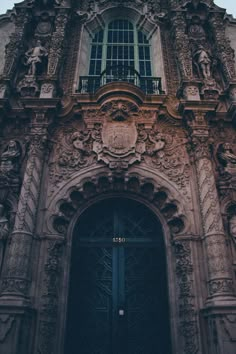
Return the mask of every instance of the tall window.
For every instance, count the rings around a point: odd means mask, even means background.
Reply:
[[[132,72],[137,71],[141,77],[152,77],[150,50],[150,45],[145,34],[138,30],[132,23],[127,20],[122,19],[118,19],[109,23],[105,28],[105,29],[96,33],[92,43],[90,63],[89,74],[91,76],[97,76],[106,70],[113,77],[119,73],[125,76],[132,76]]]

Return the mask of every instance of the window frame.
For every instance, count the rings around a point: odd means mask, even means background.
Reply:
[[[99,73],[101,74],[107,69],[107,65],[108,57],[107,59],[108,47],[110,45],[114,45],[114,42],[109,44],[108,40],[109,26],[112,22],[119,20],[126,21],[132,24],[133,28],[134,39],[133,43],[134,51],[134,70],[138,72],[142,77],[153,77],[153,64],[152,45],[148,39],[144,31],[138,28],[136,23],[130,19],[125,18],[124,16],[120,17],[113,18],[113,19],[106,23],[104,27],[100,29],[93,33],[93,37],[90,43],[90,56],[88,68],[88,76],[99,76],[95,71],[92,75],[90,72],[91,62],[92,58],[91,57],[94,44],[97,46],[101,44],[102,46],[101,72]],[[139,54],[139,48],[149,48],[149,60],[143,59],[145,60],[141,60]],[[144,75],[141,71],[141,62],[143,62],[145,67],[144,71],[146,72],[146,63],[149,62],[150,64],[150,71],[151,75]],[[94,43],[93,41],[95,37],[100,31],[103,31],[103,41]],[[139,31],[146,40],[149,43],[139,43]],[[125,43],[117,42],[116,45],[121,46],[130,45],[130,43]]]

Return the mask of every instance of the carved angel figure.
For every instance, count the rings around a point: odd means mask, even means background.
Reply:
[[[48,52],[45,47],[43,47],[40,40],[39,39],[36,43],[36,46],[30,49],[25,53],[26,61],[26,65],[29,66],[28,72],[28,76],[29,75],[35,76],[37,67],[38,64],[42,63],[42,58],[48,56]]]
[[[149,136],[149,140],[155,145],[153,146],[152,147],[150,151],[152,156],[153,155],[158,154],[161,158],[164,154],[163,150],[166,144],[166,142],[164,136],[158,132],[154,131],[154,133],[151,133]]]
[[[2,268],[4,254],[5,252],[5,248],[7,237],[9,233],[8,221],[6,217],[4,215],[4,207],[1,203],[0,206],[0,272]]]

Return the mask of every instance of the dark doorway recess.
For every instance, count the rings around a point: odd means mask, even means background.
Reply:
[[[127,199],[113,198],[98,203],[87,209],[79,219],[74,231],[72,247],[72,254],[65,349],[65,354],[171,354],[170,338],[165,248],[161,224],[155,215],[145,206],[138,202]]]

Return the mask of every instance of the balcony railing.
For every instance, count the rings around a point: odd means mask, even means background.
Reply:
[[[81,93],[94,93],[99,88],[109,83],[114,82],[127,82],[132,84],[138,87],[146,94],[164,94],[163,90],[162,92],[161,78],[157,77],[146,77],[140,76],[138,72],[131,67],[123,66],[114,66],[104,70],[102,74],[98,76],[86,76],[80,77],[79,87],[78,92]]]

